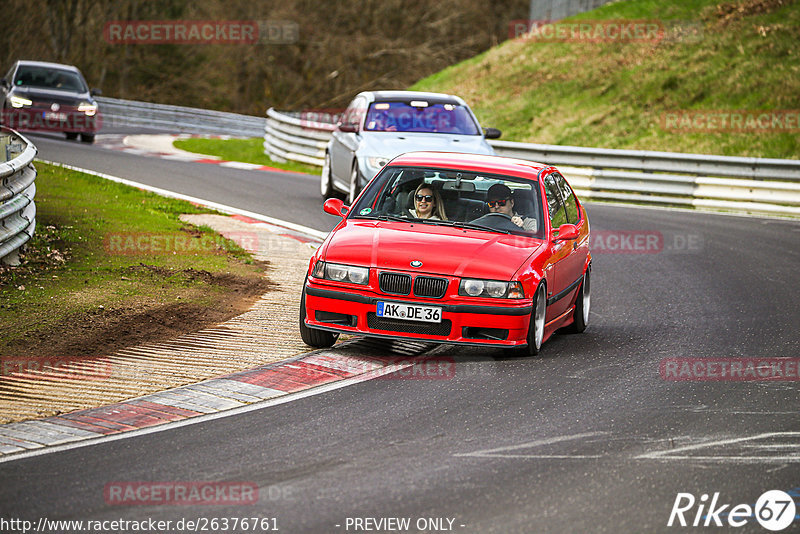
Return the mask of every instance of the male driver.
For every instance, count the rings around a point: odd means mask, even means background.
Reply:
[[[491,186],[487,193],[487,204],[491,213],[500,213],[509,217],[513,223],[527,231],[537,232],[537,222],[535,218],[523,217],[513,211],[514,202],[511,189],[506,185],[497,183]]]

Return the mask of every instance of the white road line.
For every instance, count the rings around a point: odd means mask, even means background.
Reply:
[[[720,456],[711,456],[705,457],[686,455],[679,455],[679,453],[701,449],[727,445],[767,438],[778,437],[800,437],[800,432],[771,432],[745,437],[716,440],[680,447],[674,449],[651,452],[634,457],[638,459],[724,459],[732,461],[737,460],[758,460],[775,459],[775,461],[800,461],[800,455],[794,456],[785,456],[781,457],[777,456],[761,457],[752,456],[744,458]]]
[[[278,219],[261,214],[194,197],[144,184],[107,174],[61,163],[37,159],[36,161],[88,174],[148,191],[167,197],[195,203],[224,213],[240,215],[269,223],[301,233],[319,240],[323,240],[327,237],[327,233],[323,232],[301,225]]]
[[[579,434],[546,438],[511,446],[502,447],[493,449],[477,451],[470,453],[461,453],[453,455],[459,457],[528,457],[561,458],[561,457],[578,458],[582,455],[569,456],[555,455],[526,455],[522,454],[516,455],[505,455],[497,454],[504,452],[553,444],[565,441],[580,439],[588,437],[594,437],[608,434],[608,432],[590,432]],[[585,456],[589,458],[594,458],[600,456]]]

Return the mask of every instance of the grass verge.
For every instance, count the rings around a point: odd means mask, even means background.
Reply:
[[[318,175],[320,171],[318,167],[290,161],[283,163],[275,162],[264,153],[263,142],[262,138],[236,139],[220,139],[191,138],[175,140],[173,144],[176,148],[200,154],[217,156],[226,161],[236,161],[268,166],[294,172]]]
[[[252,302],[270,287],[264,273],[266,265],[254,262],[244,250],[211,230],[188,225],[178,218],[183,213],[206,213],[210,211],[179,200],[169,199],[79,172],[37,162],[37,232],[23,255],[23,266],[0,269],[0,355],[75,356],[105,354],[121,347],[165,338],[220,322],[247,310]]]

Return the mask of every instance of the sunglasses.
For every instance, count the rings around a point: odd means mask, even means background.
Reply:
[[[491,208],[505,206],[506,204],[510,199],[499,199],[497,200],[487,201],[487,205]]]
[[[421,202],[423,201],[427,202],[431,202],[433,199],[433,195],[422,195],[416,194],[415,197],[416,201]]]

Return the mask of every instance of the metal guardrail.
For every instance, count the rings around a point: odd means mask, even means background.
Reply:
[[[618,150],[511,142],[492,140],[491,144],[499,155],[557,165],[581,198],[662,205],[675,205],[750,213],[800,216],[800,160],[789,160],[630,150]],[[264,152],[276,161],[292,160],[322,166],[327,141],[336,126],[321,121],[322,117],[311,120],[301,119],[297,113],[277,111],[271,108],[267,112],[267,122],[264,133]]]
[[[36,171],[32,163],[37,153],[36,147],[25,138],[12,130],[0,126],[0,262],[9,265],[16,265],[20,264],[19,249],[32,238],[35,230],[35,222],[36,209],[34,201]]]
[[[97,97],[100,111],[101,123],[104,128],[127,127],[140,127],[155,128],[186,133],[225,135],[240,137],[260,137],[264,134],[265,119],[261,117],[187,107],[101,97]]]
[[[322,166],[324,157],[325,149],[335,127],[334,123],[327,123],[316,120],[312,121],[301,119],[297,113],[278,112],[271,107],[267,112],[267,122],[263,133],[265,154],[275,161],[284,163],[288,160],[297,161],[313,165]]]

